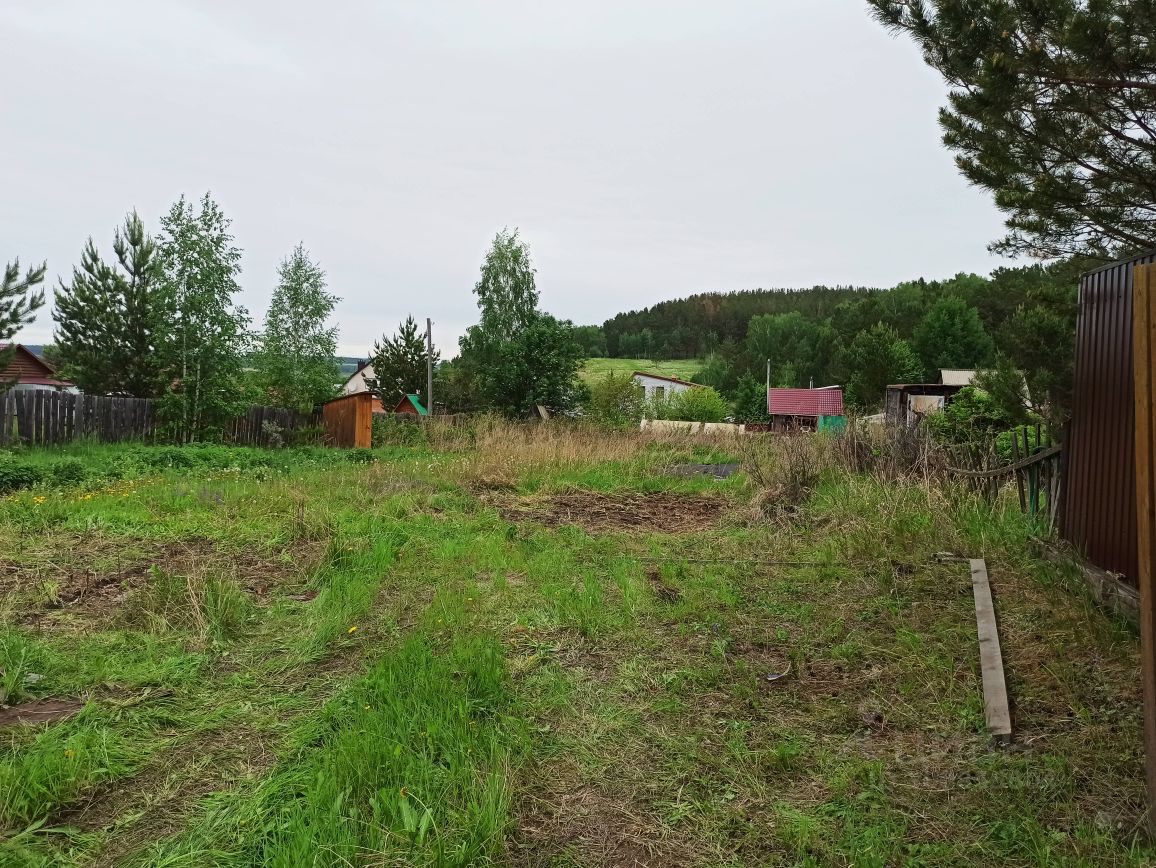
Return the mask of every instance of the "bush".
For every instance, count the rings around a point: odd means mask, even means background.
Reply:
[[[386,446],[414,446],[423,444],[426,440],[426,433],[423,423],[415,418],[406,418],[391,414],[374,414],[372,425],[372,445],[376,448]]]
[[[636,426],[644,414],[645,397],[643,388],[637,384],[632,376],[625,374],[617,375],[610,371],[605,377],[591,386],[586,404],[586,413],[592,422],[610,427],[623,428]]]
[[[730,414],[730,408],[726,400],[715,389],[708,387],[699,387],[673,393],[662,399],[652,399],[647,402],[646,411],[647,418],[662,420],[697,422],[725,422]]]
[[[366,464],[376,462],[376,457],[371,449],[359,448],[355,448],[346,453],[346,459],[351,463],[361,463]]]
[[[0,456],[0,494],[5,494],[34,486],[44,480],[44,473],[41,467],[15,458]]]
[[[84,462],[76,458],[64,458],[51,465],[48,472],[49,479],[53,485],[64,487],[76,486],[84,482],[90,475],[89,469]]]

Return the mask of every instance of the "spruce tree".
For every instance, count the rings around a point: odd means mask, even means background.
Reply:
[[[946,146],[956,153],[956,162],[967,180],[990,191],[1006,216],[1007,236],[991,246],[998,252],[1053,257],[1076,253],[1103,257],[1156,246],[1156,9],[1152,0],[930,0],[868,0],[877,18],[890,29],[913,36],[927,63],[943,75],[951,89],[940,119]]]
[[[270,303],[256,356],[257,381],[265,400],[275,405],[308,412],[317,404],[335,396],[341,373],[336,361],[337,329],[325,325],[339,299],[326,291],[325,271],[312,260],[302,244],[298,244],[278,268],[279,280]]]
[[[427,377],[426,344],[414,318],[411,314],[399,327],[393,337],[383,336],[380,341],[375,342],[370,358],[375,376],[367,379],[368,389],[381,398],[388,408],[408,394],[417,394],[427,400]],[[435,348],[433,355],[433,365],[437,365],[440,357]]]
[[[54,310],[56,353],[64,375],[89,394],[124,394],[136,397],[153,397],[160,393],[162,385],[160,362],[156,353],[156,334],[165,328],[163,304],[159,294],[156,247],[135,210],[116,231],[113,247],[118,267],[105,264],[90,237],[69,283],[61,282],[56,294]]]
[[[43,280],[46,270],[46,263],[30,269],[21,277],[19,261],[17,260],[5,266],[0,286],[0,344],[8,342],[20,328],[32,322],[36,312],[44,303],[44,293],[35,289]],[[14,345],[0,348],[0,373],[11,364],[15,349]],[[10,383],[0,380],[0,392]]]
[[[243,365],[249,339],[247,310],[235,304],[233,297],[238,290],[241,252],[229,231],[230,222],[207,192],[196,206],[182,196],[162,219],[157,243],[162,296],[170,326],[159,345],[158,354],[173,384],[159,410],[171,437],[183,442],[218,438],[225,424],[244,410],[247,403],[242,383]]]

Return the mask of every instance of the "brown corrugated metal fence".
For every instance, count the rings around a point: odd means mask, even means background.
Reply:
[[[1156,262],[1156,250],[1147,254],[1101,268],[1083,275],[1080,285],[1072,417],[1066,447],[1066,478],[1062,509],[1062,532],[1093,564],[1122,575],[1129,584],[1137,584],[1137,550],[1133,374],[1132,369],[1132,285],[1134,265]]]

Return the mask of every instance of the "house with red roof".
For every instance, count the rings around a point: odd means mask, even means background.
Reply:
[[[843,395],[842,388],[837,385],[817,388],[768,388],[768,413],[771,418],[772,430],[780,431],[793,429],[806,430],[822,430],[841,426],[844,418]]]
[[[77,391],[74,384],[59,377],[53,367],[22,344],[0,344],[0,353],[14,348],[11,359],[6,367],[0,371],[0,388],[6,386],[13,389],[32,390]]]

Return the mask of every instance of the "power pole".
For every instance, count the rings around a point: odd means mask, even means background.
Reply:
[[[427,392],[426,399],[428,412],[431,416],[434,414],[433,393],[432,328],[432,324],[431,319],[427,317],[426,344],[427,342]]]

